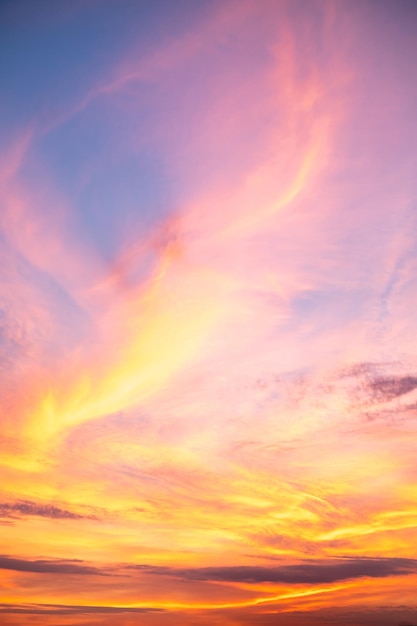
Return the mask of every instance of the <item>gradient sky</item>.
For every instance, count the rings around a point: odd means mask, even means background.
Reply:
[[[417,3],[412,0],[2,0],[0,7],[0,357],[0,622],[6,626],[252,626],[392,626],[417,624],[417,385]]]

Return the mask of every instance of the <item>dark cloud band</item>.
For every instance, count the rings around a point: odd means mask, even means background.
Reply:
[[[278,566],[279,567],[245,566],[213,567],[186,569],[174,569],[141,565],[132,567],[143,572],[158,575],[172,576],[195,581],[203,581],[255,583],[312,584],[334,583],[342,580],[362,578],[362,577],[381,578],[393,576],[406,575],[417,572],[417,560],[402,558],[372,558],[344,559],[314,562],[303,562],[299,564]]]
[[[98,568],[87,565],[82,561],[74,560],[62,560],[58,559],[52,560],[41,559],[35,560],[29,560],[10,557],[11,556],[0,555],[0,569],[31,573],[48,574],[58,574],[63,575],[67,574],[84,575],[108,575]]]

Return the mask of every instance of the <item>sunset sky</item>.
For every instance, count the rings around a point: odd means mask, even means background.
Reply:
[[[0,10],[0,622],[1,626],[390,626],[417,623],[417,1],[404,0],[2,0]]]

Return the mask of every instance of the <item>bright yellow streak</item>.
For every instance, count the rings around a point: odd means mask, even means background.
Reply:
[[[116,331],[116,338],[109,343],[114,353],[105,355],[105,362],[92,363],[90,371],[83,372],[69,390],[51,390],[40,401],[38,408],[32,413],[27,435],[35,440],[39,437],[48,439],[51,435],[93,419],[128,409],[164,387],[182,368],[198,355],[216,325],[224,316],[228,306],[225,287],[230,286],[226,278],[204,269],[197,270],[169,268],[167,260],[163,259],[148,289],[138,296],[129,297],[114,309],[104,324],[103,332],[110,335]]]
[[[123,603],[100,601],[100,605],[107,608],[132,609],[149,608],[171,610],[205,610],[236,609],[240,608],[251,607],[293,599],[304,598],[336,592],[348,588],[350,585],[339,585],[332,587],[324,587],[277,595],[264,598],[258,598],[237,602],[214,602],[212,603],[200,602],[187,603],[183,602],[152,600],[128,603]],[[3,602],[15,603],[19,602],[19,598],[15,596],[10,596],[6,599],[2,597]],[[84,602],[79,605],[87,608],[96,606],[97,602],[92,601],[90,602]]]

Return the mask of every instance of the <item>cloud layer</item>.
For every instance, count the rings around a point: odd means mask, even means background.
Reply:
[[[274,624],[388,625],[415,620],[417,494],[416,490],[417,372],[415,299],[417,286],[416,195],[416,12],[412,2],[270,0],[156,1],[152,3],[74,2],[69,6],[47,1],[35,10],[28,0],[0,7],[5,95],[0,114],[0,435],[1,612],[7,626],[28,626],[37,615],[53,626],[119,623],[123,626]]]

